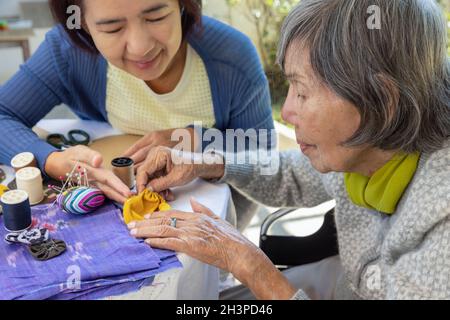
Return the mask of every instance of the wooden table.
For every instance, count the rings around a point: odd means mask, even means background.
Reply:
[[[125,151],[143,136],[131,135],[119,135],[117,136],[111,136],[99,139],[92,142],[89,146],[92,149],[102,154],[104,167],[108,169],[112,169],[111,161],[116,158],[121,156]],[[32,129],[41,139],[45,140],[49,133],[48,131],[40,128],[36,126]],[[61,132],[65,133],[62,129]]]
[[[12,30],[0,31],[0,44],[5,44],[15,46],[21,46],[22,50],[24,62],[30,58],[31,54],[29,42],[30,37],[34,36],[34,32],[33,29],[25,29],[21,30]]]

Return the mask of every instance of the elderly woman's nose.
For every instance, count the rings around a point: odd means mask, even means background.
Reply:
[[[297,114],[295,108],[293,104],[288,97],[285,102],[282,108],[281,115],[282,119],[286,122],[290,124],[295,125],[296,117],[297,119]]]
[[[145,28],[139,27],[135,27],[130,30],[127,41],[127,50],[130,55],[135,58],[143,58],[153,49],[155,45],[155,40],[147,33]]]

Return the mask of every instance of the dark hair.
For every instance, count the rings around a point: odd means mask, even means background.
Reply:
[[[310,63],[318,78],[341,97],[351,102],[358,108],[362,118],[360,127],[355,134],[346,144],[347,146],[369,144],[385,150],[393,150],[400,149],[407,152],[432,152],[441,148],[450,136],[450,61],[446,49],[447,36],[445,19],[435,1],[421,0],[302,0],[298,6],[290,12],[284,23],[278,54],[278,63],[284,68],[286,53],[290,45],[295,43],[304,45],[310,52]],[[368,8],[374,7],[379,8],[381,18],[380,29],[370,29],[368,25]]]
[[[67,26],[67,21],[71,15],[67,10],[70,6],[78,6],[83,12],[83,0],[49,0],[49,5],[54,18],[57,23],[61,24],[64,29],[74,44],[80,48],[85,50],[91,53],[98,54],[98,51],[91,36],[89,34],[84,28],[70,30]],[[184,9],[182,17],[182,21],[183,39],[193,31],[200,31],[202,27],[201,19],[202,11],[202,0],[178,0],[181,8]]]

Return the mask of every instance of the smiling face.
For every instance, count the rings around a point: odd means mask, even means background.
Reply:
[[[84,0],[85,25],[99,51],[110,63],[144,81],[153,81],[163,76],[172,66],[180,50],[182,39],[181,12],[178,0]]]
[[[314,168],[320,172],[325,173],[333,171],[340,172],[359,172],[367,175],[371,174],[393,155],[368,146],[352,147],[346,147],[342,144],[354,135],[361,123],[361,117],[357,108],[349,102],[341,98],[316,77],[312,69],[309,59],[309,50],[303,48],[297,44],[291,44],[287,51],[285,63],[285,72],[290,84],[289,91],[282,112],[282,116],[285,121],[295,126],[297,140],[303,153],[309,158]]]

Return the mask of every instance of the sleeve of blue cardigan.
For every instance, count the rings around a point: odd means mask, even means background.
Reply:
[[[276,149],[276,136],[272,112],[270,91],[267,79],[256,54],[255,58],[259,63],[254,62],[255,68],[259,69],[257,81],[250,81],[242,78],[242,82],[236,86],[239,89],[235,92],[239,99],[235,106],[232,106],[229,121],[229,129],[233,129],[233,131],[226,132],[224,142],[227,152],[240,152],[244,150],[267,149]]]
[[[250,38],[242,33],[213,19],[205,17],[205,26],[204,41],[193,41],[206,58],[205,63],[209,72],[212,93],[213,97],[216,120],[215,130],[201,128],[197,131],[203,135],[202,144],[203,151],[218,150],[216,151],[237,152],[256,148],[263,149],[276,148],[276,134],[274,128],[269,84],[256,48]]]
[[[11,159],[17,154],[26,151],[34,154],[42,171],[45,166],[45,162],[49,154],[57,150],[37,137],[31,128],[57,105],[64,103],[69,103],[67,90],[62,81],[67,64],[64,56],[61,52],[61,39],[58,40],[58,34],[55,29],[48,33],[45,40],[33,55],[10,80],[0,87],[0,162],[9,164]]]
[[[274,125],[271,106],[271,98],[268,83],[264,75],[260,73],[260,78],[258,82],[251,82],[241,78],[241,86],[237,80],[234,86],[237,89],[235,94],[237,98],[235,100],[239,102],[230,108],[230,113],[228,116],[228,123],[225,128],[210,129],[202,128],[197,128],[198,132],[202,138],[202,151],[209,150],[215,150],[221,152],[240,152],[245,150],[264,149],[275,149],[277,140]]]
[[[235,152],[241,152],[246,150],[255,151],[255,149],[276,149],[277,139],[273,121],[269,86],[264,74],[260,74],[260,78],[258,82],[247,81],[243,76],[240,80],[241,84],[237,79],[229,80],[233,83],[236,90],[234,94],[236,103],[228,109],[229,113],[226,117],[228,120],[223,128],[215,128],[211,129],[201,128],[196,128],[197,132],[202,138],[202,151]]]

